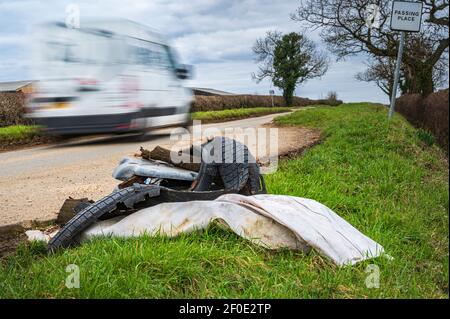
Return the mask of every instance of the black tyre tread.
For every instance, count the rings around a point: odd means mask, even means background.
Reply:
[[[218,173],[218,171],[216,165],[210,161],[204,161],[203,158],[202,159],[195,187],[194,186],[193,191],[207,191],[211,190],[211,185]]]
[[[212,151],[217,151],[213,148],[218,138],[214,138],[214,139],[206,143],[202,144],[201,149],[201,163],[198,176],[193,191],[208,191],[213,190],[213,183],[216,182],[219,175],[218,167],[213,158]]]
[[[262,185],[262,181],[263,177],[260,174],[259,166],[255,163],[251,163],[249,166],[249,176],[248,183],[250,187],[249,187],[252,194],[255,194],[259,192],[264,191],[265,193],[265,185]]]
[[[59,232],[49,241],[48,248],[50,251],[54,251],[59,248],[69,246],[72,242],[74,237],[90,225],[101,216],[115,209],[120,202],[130,208],[137,202],[144,200],[147,194],[152,197],[159,195],[159,187],[144,185],[139,185],[137,184],[112,193],[82,210],[61,228]]]
[[[249,177],[249,155],[248,148],[242,143],[226,138],[222,138],[222,162],[217,166],[222,179],[225,189],[238,191],[244,187]]]

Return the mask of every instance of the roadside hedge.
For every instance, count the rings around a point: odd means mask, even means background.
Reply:
[[[405,118],[415,126],[426,130],[434,135],[439,145],[441,145],[448,154],[449,140],[449,89],[445,89],[431,94],[426,97],[422,97],[420,94],[408,94],[402,96],[396,100],[396,111],[403,115]]]
[[[196,96],[195,100],[192,104],[191,112],[220,110],[242,108],[265,107],[272,107],[272,101],[271,96],[257,95],[229,95],[227,96]],[[316,104],[323,104],[336,106],[337,105],[342,104],[342,101],[333,99],[313,100],[307,98],[295,97],[293,99],[293,106],[306,106]],[[282,96],[273,96],[274,103],[274,107],[285,107],[286,104]]]
[[[25,95],[20,92],[0,92],[0,127],[23,124],[30,124],[30,121],[24,118],[23,115],[25,112]]]

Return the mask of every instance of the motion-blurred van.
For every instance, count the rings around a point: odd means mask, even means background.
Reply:
[[[61,135],[75,135],[103,133],[143,132],[151,128],[187,124],[190,118],[190,106],[193,96],[191,91],[182,83],[191,76],[190,67],[180,64],[176,54],[163,35],[145,26],[127,20],[84,21],[79,28],[72,28],[63,23],[54,23],[42,25],[37,29],[34,47],[34,76],[38,79],[28,104],[29,115],[49,133]]]

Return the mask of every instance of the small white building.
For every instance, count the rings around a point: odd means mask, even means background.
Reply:
[[[31,93],[34,81],[12,81],[8,82],[0,82],[0,92],[14,92]]]

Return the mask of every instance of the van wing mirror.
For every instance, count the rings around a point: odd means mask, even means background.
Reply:
[[[180,66],[179,64],[175,70],[175,71],[177,78],[182,79],[188,79],[192,78],[193,69],[192,65],[181,64]]]

